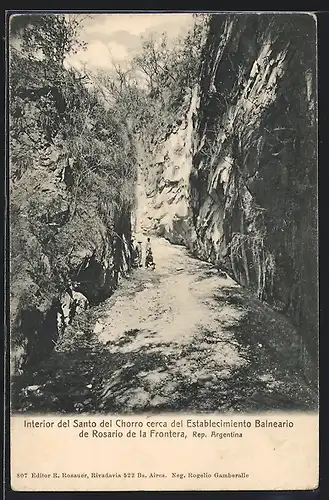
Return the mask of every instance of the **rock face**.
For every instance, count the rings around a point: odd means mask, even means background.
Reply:
[[[93,193],[88,193],[87,199],[78,200],[72,187],[73,175],[71,166],[76,159],[69,154],[66,141],[58,135],[51,143],[45,139],[40,130],[37,146],[29,145],[31,153],[26,160],[26,168],[22,168],[22,164],[15,156],[16,148],[12,148],[10,209],[11,225],[11,281],[10,285],[11,355],[11,370],[13,375],[18,375],[29,366],[34,369],[41,360],[51,352],[60,336],[76,314],[109,296],[129,269],[130,255],[131,215],[129,209],[120,213],[110,209],[106,221],[101,209],[92,197]],[[26,101],[25,105],[32,118],[34,112],[30,102]]]
[[[173,130],[161,141],[157,144],[155,149],[143,161],[141,171],[142,179],[139,184],[145,188],[138,196],[140,205],[142,199],[143,207],[139,207],[141,223],[144,230],[152,231],[176,244],[184,244],[190,242],[191,236],[191,226],[189,222],[191,213],[189,201],[190,193],[190,179],[192,164],[192,157],[194,134],[194,122],[199,99],[197,86],[195,87],[190,96],[187,96],[182,109],[187,109],[186,114],[174,124]]]
[[[253,289],[259,298],[273,304],[291,317],[300,328],[303,354],[304,348],[317,360],[317,164],[315,44],[315,19],[310,15],[271,15],[213,16],[203,54],[199,86],[193,93],[188,110],[177,129],[162,143],[157,146],[157,157],[152,168],[155,173],[152,180],[146,176],[146,191],[151,219],[147,221],[150,228],[175,243],[185,244],[196,256],[217,264],[243,285]]]

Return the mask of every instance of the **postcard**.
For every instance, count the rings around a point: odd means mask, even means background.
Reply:
[[[319,474],[318,395],[317,22],[311,12],[121,13],[14,12],[8,16],[9,165],[7,170],[9,227],[9,315],[11,486],[16,491],[159,491],[316,490]]]

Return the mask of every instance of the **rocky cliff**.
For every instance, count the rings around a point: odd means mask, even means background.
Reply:
[[[73,75],[63,72],[62,79],[56,86],[56,100],[43,81],[32,74],[26,89],[15,88],[14,84],[20,84],[21,74],[16,78],[13,60],[12,81],[14,86],[11,103],[10,184],[10,243],[11,259],[10,292],[11,348],[12,374],[19,374],[30,367],[34,368],[52,349],[77,312],[108,297],[117,286],[120,279],[129,270],[130,260],[131,214],[134,206],[135,164],[134,147],[126,127],[114,118],[113,113],[103,109]],[[101,117],[89,110],[100,108]],[[85,116],[79,109],[88,110]]]
[[[196,256],[219,265],[243,285],[252,289],[261,300],[267,301],[291,317],[301,332],[301,357],[307,350],[315,360],[317,352],[317,163],[315,41],[316,28],[314,18],[308,14],[292,15],[269,15],[213,16],[209,26],[207,41],[204,46],[198,86],[189,98],[188,111],[182,114],[176,127],[166,139],[157,144],[155,159],[143,167],[148,216],[143,219],[145,228],[163,235],[174,243],[185,244]]]

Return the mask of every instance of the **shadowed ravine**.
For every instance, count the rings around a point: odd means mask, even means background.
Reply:
[[[299,366],[299,340],[294,328],[286,318],[255,298],[230,278],[221,277],[212,265],[190,257],[185,247],[171,245],[164,239],[153,239],[153,250],[157,266],[154,272],[143,268],[133,271],[109,299],[99,306],[95,307],[69,327],[53,353],[28,379],[29,387],[22,377],[18,384],[20,390],[13,399],[13,404],[24,411],[95,412],[206,411],[241,412],[275,410],[312,410],[316,404],[312,390],[303,378]]]

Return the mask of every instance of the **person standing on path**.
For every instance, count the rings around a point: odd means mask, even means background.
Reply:
[[[147,238],[146,249],[146,253],[145,266],[146,268],[151,267],[154,271],[155,267],[155,264],[153,259],[153,255],[151,245],[150,238]]]
[[[150,250],[151,252],[151,244],[149,236],[147,239],[146,248],[146,255]]]

